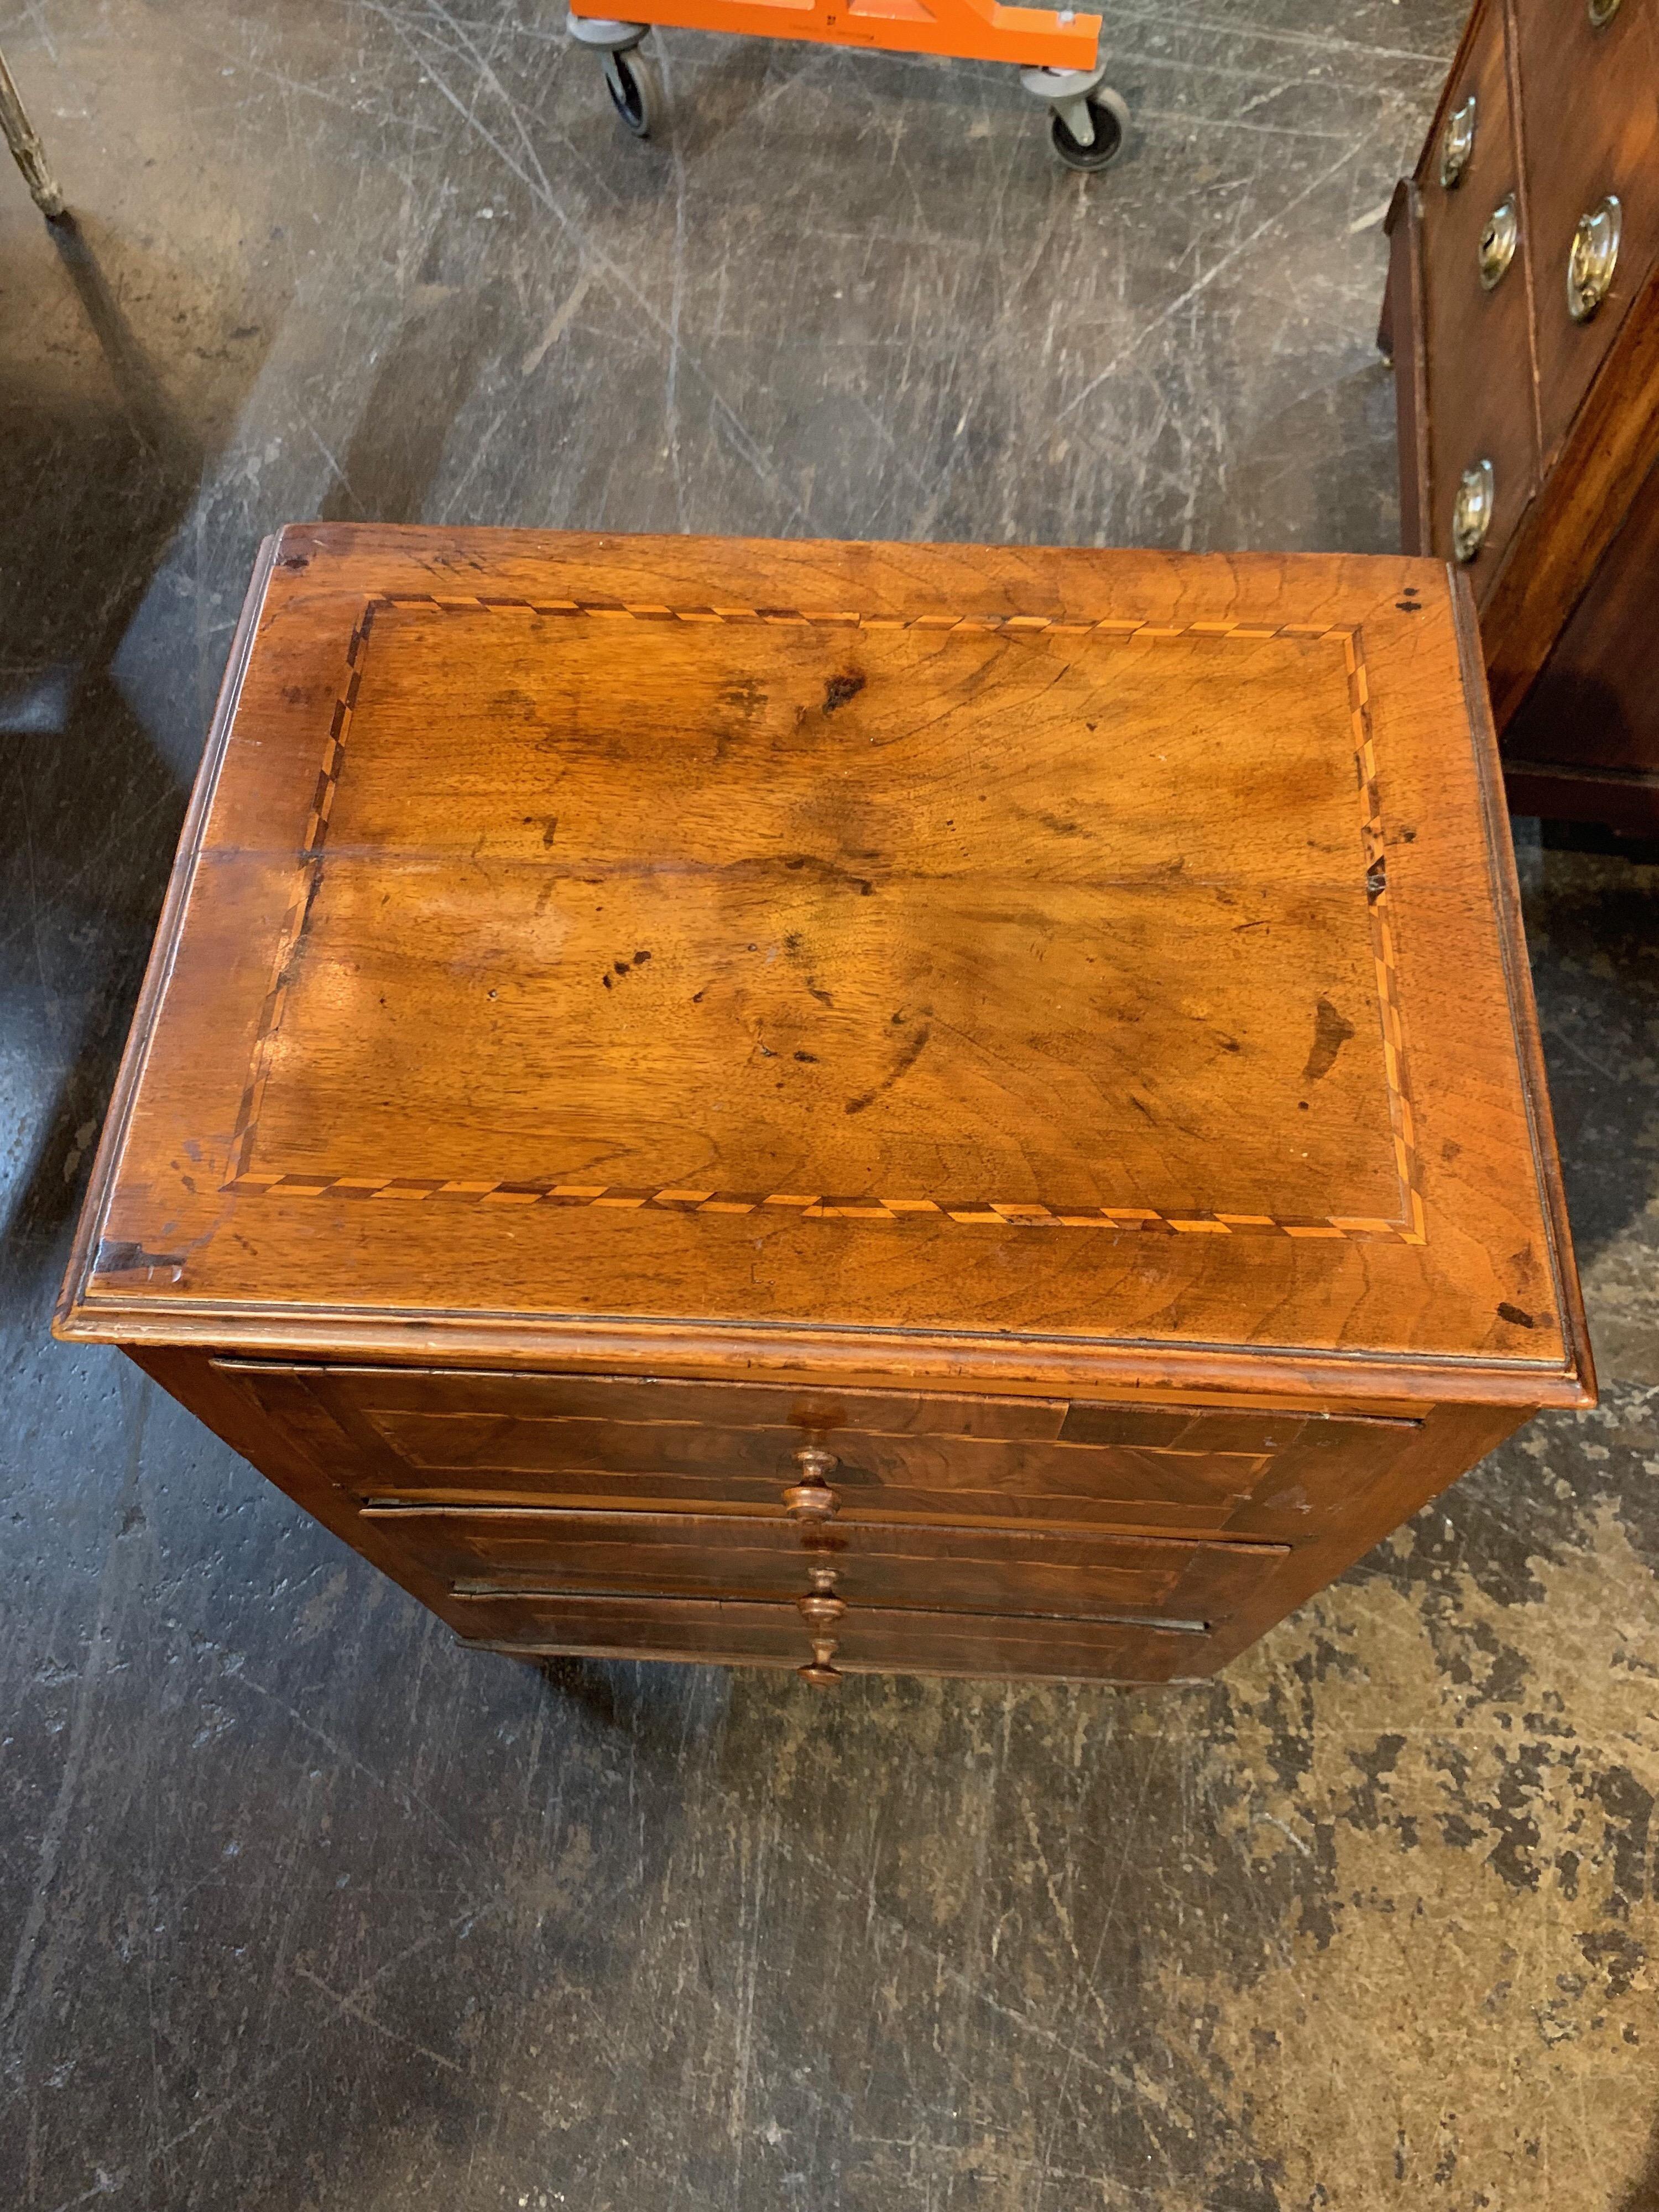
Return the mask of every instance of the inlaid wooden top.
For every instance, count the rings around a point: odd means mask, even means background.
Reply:
[[[747,1365],[777,1361],[968,1376],[1270,1373],[1288,1389],[1353,1367],[1353,1386],[1573,1401],[1587,1373],[1493,764],[1465,603],[1433,562],[702,541],[303,526],[266,548],[210,746],[59,1322],[68,1335]]]

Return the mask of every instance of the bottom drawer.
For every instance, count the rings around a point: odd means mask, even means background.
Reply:
[[[1138,1619],[1200,1630],[1233,1614],[1288,1553],[1284,1545],[1103,1534],[1093,1528],[1065,1530],[839,1521],[802,1526],[776,1512],[765,1516],[664,1515],[625,1511],[369,1504],[362,1514],[468,1604],[499,1595],[640,1595],[792,1601],[807,1591],[809,1568],[832,1568],[835,1592],[847,1602],[951,1613],[1002,1613],[1078,1619]]]
[[[839,1671],[1161,1683],[1204,1674],[1214,1666],[1214,1638],[1200,1631],[1091,1621],[854,1607],[836,1626],[833,1667]],[[793,1604],[647,1597],[552,1597],[524,1595],[475,1600],[465,1606],[465,1642],[519,1655],[559,1655],[659,1659],[738,1666],[801,1667],[812,1656],[808,1631]],[[451,1606],[448,1618],[459,1626],[462,1607]]]

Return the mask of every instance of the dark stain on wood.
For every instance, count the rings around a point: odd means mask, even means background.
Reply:
[[[874,886],[870,878],[854,873],[834,861],[810,854],[788,856],[781,864],[790,872],[810,871],[828,881],[840,881],[856,890],[860,896],[870,896]]]
[[[1342,1046],[1356,1034],[1353,1027],[1328,999],[1322,996],[1316,1002],[1315,1036],[1301,1079],[1309,1085],[1321,1081],[1330,1071]]]
[[[187,1255],[183,1253],[161,1253],[149,1251],[138,1242],[102,1239],[97,1249],[94,1271],[100,1274],[120,1273],[153,1269],[182,1270]]]
[[[823,712],[827,714],[836,712],[848,703],[865,688],[866,678],[854,670],[832,676],[827,679],[824,688]]]
[[[891,1068],[871,1090],[847,1102],[843,1110],[849,1116],[864,1110],[914,1066],[930,1041],[931,1027],[924,1024],[901,1048]]]

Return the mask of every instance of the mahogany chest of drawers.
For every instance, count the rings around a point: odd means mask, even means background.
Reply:
[[[1659,635],[1651,612],[1659,572],[1659,0],[1477,0],[1416,171],[1401,185],[1389,215],[1391,259],[1382,337],[1396,366],[1404,548],[1465,562],[1476,599],[1512,803],[1518,811],[1608,822],[1626,830],[1659,832]]]
[[[58,1332],[118,1344],[311,1512],[473,1642],[515,1653],[622,1654],[795,1667],[1166,1680],[1210,1671],[1352,1560],[1539,1407],[1588,1404],[1593,1388],[1551,1134],[1493,745],[1465,586],[1432,562],[756,543],[303,526],[265,547],[238,636],[74,1253]]]

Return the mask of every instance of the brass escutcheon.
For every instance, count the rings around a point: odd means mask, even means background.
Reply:
[[[1443,189],[1451,190],[1458,185],[1467,167],[1474,150],[1477,106],[1476,97],[1473,93],[1449,115],[1442,138],[1439,179]]]
[[[1591,27],[1597,30],[1603,29],[1617,13],[1620,4],[1620,0],[1588,0],[1587,12]]]
[[[1489,292],[1499,283],[1512,262],[1518,240],[1518,218],[1515,199],[1512,194],[1500,203],[1489,217],[1479,240],[1478,255],[1481,284]]]
[[[1575,231],[1567,261],[1566,291],[1569,313],[1575,322],[1586,322],[1595,313],[1610,290],[1619,253],[1622,225],[1622,210],[1620,198],[1610,195],[1581,218]]]
[[[1495,495],[1494,471],[1490,459],[1483,459],[1462,474],[1454,503],[1452,529],[1454,551],[1460,564],[1473,562],[1485,541],[1491,526]]]

